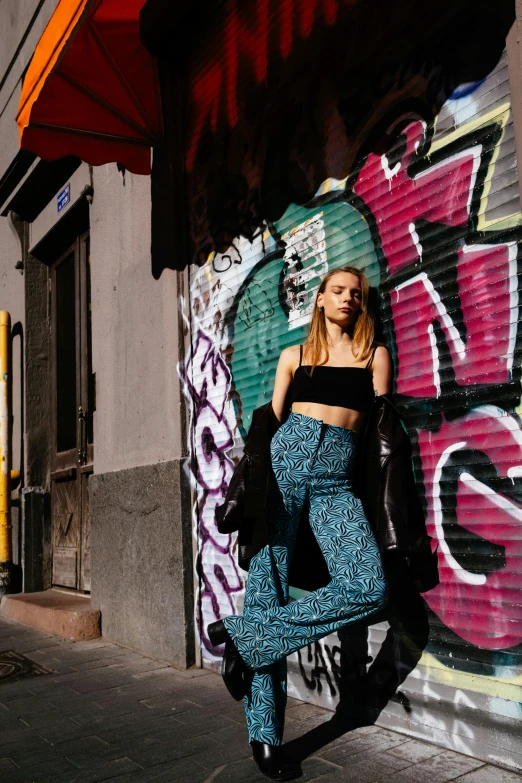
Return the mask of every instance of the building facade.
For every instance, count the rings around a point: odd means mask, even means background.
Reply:
[[[56,586],[90,592],[106,637],[183,666],[195,664],[217,668],[220,658],[204,632],[208,622],[241,609],[245,575],[237,568],[234,536],[220,536],[213,520],[243,447],[253,410],[270,399],[279,351],[304,339],[319,278],[348,262],[366,271],[378,302],[380,326],[394,361],[394,396],[412,440],[416,478],[429,532],[438,548],[440,586],[420,597],[399,596],[385,623],[353,628],[308,647],[290,659],[290,694],[332,708],[356,709],[354,694],[370,703],[379,723],[509,767],[522,769],[520,739],[522,667],[522,467],[519,274],[522,233],[519,174],[522,157],[522,72],[519,3],[500,2],[493,15],[485,2],[440,3],[436,13],[412,3],[313,0],[197,2],[174,9],[164,0],[148,0],[141,12],[141,40],[158,62],[165,129],[165,143],[152,151],[152,177],[131,174],[116,162],[96,167],[72,157],[49,163],[19,149],[15,118],[24,71],[56,3],[43,1],[29,8],[13,2],[3,8],[0,83],[1,308],[11,311],[13,325],[13,467],[22,470],[22,484],[13,494],[13,540],[25,592]]]
[[[14,560],[22,566],[24,592],[38,591],[53,586],[92,593],[93,606],[102,609],[104,635],[182,666],[194,663],[191,530],[189,489],[183,471],[185,452],[177,362],[182,334],[178,304],[184,275],[167,269],[158,282],[151,273],[151,178],[132,175],[113,164],[94,168],[74,157],[47,163],[20,149],[15,118],[23,75],[57,2],[6,3],[1,12],[2,48],[1,188],[2,214],[1,224],[2,307],[11,312],[13,327],[13,469],[22,469],[22,484],[13,494]]]

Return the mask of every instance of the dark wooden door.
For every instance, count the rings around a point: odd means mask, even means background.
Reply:
[[[90,591],[90,519],[88,489],[88,476],[92,473],[93,447],[94,377],[92,371],[89,235],[85,233],[56,261],[50,271],[52,345],[53,443],[51,482],[51,505],[53,561],[53,584],[85,591]]]

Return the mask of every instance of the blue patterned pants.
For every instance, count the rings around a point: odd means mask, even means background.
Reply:
[[[320,420],[292,412],[271,441],[272,464],[280,493],[280,502],[276,522],[276,531],[269,544],[251,560],[248,575],[243,616],[230,616],[224,619],[225,625],[242,657],[252,671],[251,691],[245,698],[245,709],[250,739],[277,745],[282,742],[286,701],[286,657],[297,650],[355,621],[366,617],[382,609],[387,599],[387,589],[379,549],[358,497],[351,491],[351,478],[357,446],[357,433],[342,427],[326,424]],[[296,601],[288,602],[288,572],[301,511],[308,495],[310,506],[310,525],[324,556],[332,579],[329,584]]]

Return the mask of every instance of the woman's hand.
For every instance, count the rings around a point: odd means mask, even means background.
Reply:
[[[275,414],[278,420],[282,420],[285,399],[290,385],[293,379],[294,372],[299,360],[299,345],[289,347],[283,350],[280,355],[277,367],[272,400],[272,406]]]
[[[372,370],[374,390],[377,395],[389,394],[391,390],[391,384],[392,364],[390,355],[386,346],[377,346],[372,364]]]

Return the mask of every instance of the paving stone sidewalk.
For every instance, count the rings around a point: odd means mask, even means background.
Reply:
[[[169,782],[204,783],[232,783],[236,781],[267,783],[251,758],[241,705],[231,700],[218,675],[204,670],[177,671],[162,663],[102,640],[76,643],[66,642],[24,626],[0,619],[0,651],[13,650],[52,672],[23,678],[13,682],[0,680],[0,780],[4,783],[93,783],[113,780],[117,783]],[[285,739],[293,755],[303,760],[301,781],[331,783],[435,783],[522,783],[522,776],[376,726],[339,732],[329,711],[289,699]]]

